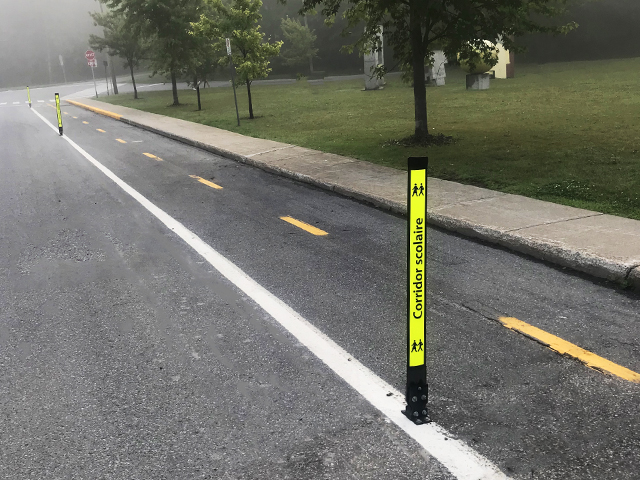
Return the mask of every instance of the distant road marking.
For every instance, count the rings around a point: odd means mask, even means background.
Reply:
[[[102,133],[106,133],[106,131],[102,129],[98,129],[100,128],[96,129],[98,131]]]
[[[55,100],[54,99],[50,99],[49,102],[55,102]]]
[[[56,107],[50,104],[47,104],[48,106],[55,109]]]
[[[81,123],[89,125],[88,124],[90,123],[86,121],[84,121]]]
[[[329,235],[328,233],[304,222],[300,221],[288,216],[280,217],[280,219],[285,221],[302,229],[314,235],[321,236]]]
[[[152,158],[158,161],[162,161],[164,160],[160,158],[153,154],[149,153],[142,153],[146,156],[150,158]]]
[[[506,327],[512,330],[516,331],[541,343],[557,353],[574,358],[583,363],[590,368],[603,372],[607,372],[628,381],[635,383],[640,383],[640,374],[612,362],[582,348],[517,319],[512,317],[499,317],[499,321]]]
[[[6,102],[2,102],[4,103],[0,103],[0,105],[5,105],[8,103]]]
[[[116,141],[120,142],[118,143],[126,144],[127,142],[121,139],[117,138]]]
[[[79,117],[74,116],[72,118],[76,119]]]
[[[18,105],[21,103],[19,102],[13,102],[13,105]]]
[[[401,411],[405,408],[404,394],[379,377],[307,320],[259,284],[233,263],[219,253],[194,233],[131,187],[65,135],[61,137],[117,185],[139,203],[207,261],[221,274],[258,305],[366,400],[420,445],[425,451],[436,459],[459,480],[510,480],[494,464],[436,423],[417,425],[407,419]],[[58,130],[34,109],[36,115],[58,135]]]
[[[190,175],[190,177],[198,180],[199,182],[209,186],[215,189],[222,189],[224,188],[214,183],[195,175]]]
[[[39,100],[36,102],[40,103],[44,103],[44,100]]]
[[[69,113],[65,111],[63,112],[65,115],[69,115]]]

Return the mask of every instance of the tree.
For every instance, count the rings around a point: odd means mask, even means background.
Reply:
[[[294,66],[301,65],[308,62],[310,66],[310,72],[313,73],[313,66],[312,62],[314,57],[317,56],[318,49],[313,47],[317,37],[307,26],[303,26],[299,21],[288,18],[282,19],[281,26],[282,32],[285,39],[284,47],[281,53],[286,65]]]
[[[562,26],[547,25],[541,22],[563,13],[569,0],[303,0],[302,13],[310,11],[321,5],[321,13],[332,22],[344,2],[347,7],[343,15],[348,21],[347,32],[365,24],[364,33],[352,47],[364,51],[379,47],[379,26],[383,27],[385,40],[403,66],[412,71],[415,109],[415,141],[428,142],[430,138],[427,121],[425,65],[431,62],[434,44],[441,44],[449,58],[455,58],[456,53],[473,64],[475,51],[479,51],[483,57],[489,59],[496,46],[487,45],[486,40],[495,43],[502,42],[506,48],[517,53],[523,50],[513,39],[528,33],[539,32],[564,33],[577,26],[572,23]],[[376,73],[384,75],[384,67]]]
[[[232,58],[236,67],[237,77],[236,81],[237,85],[246,85],[248,94],[250,119],[254,119],[251,91],[251,84],[253,80],[267,77],[271,70],[269,58],[278,55],[283,42],[272,42],[266,41],[258,23],[262,17],[259,11],[263,0],[233,0],[230,5],[226,5],[220,0],[204,0],[210,8],[209,14],[202,14],[199,21],[192,26],[194,36],[199,36],[207,38],[217,50],[224,48],[226,38],[230,38],[232,49]],[[224,57],[223,62],[229,61]]]
[[[178,75],[188,72],[196,62],[195,56],[198,50],[197,40],[190,33],[190,24],[199,18],[203,4],[202,0],[107,0],[107,5],[116,11],[122,13],[128,18],[131,25],[153,40],[150,50],[154,72],[169,75],[172,83],[173,99],[173,105],[179,105],[177,86],[177,79]]]
[[[94,25],[103,27],[104,31],[104,38],[93,34],[90,35],[90,46],[102,52],[107,49],[110,56],[117,56],[125,60],[124,67],[130,69],[131,77],[134,90],[134,98],[138,100],[138,96],[134,73],[134,69],[144,57],[146,46],[145,42],[141,38],[140,32],[128,24],[127,20],[122,13],[112,12],[105,13],[94,13],[90,14],[94,21]]]

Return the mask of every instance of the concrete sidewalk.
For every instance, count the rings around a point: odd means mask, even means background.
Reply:
[[[490,242],[601,278],[640,287],[640,221],[623,218],[437,179],[428,178],[428,222],[439,227]],[[244,136],[236,133],[186,121],[87,99],[67,100],[69,103],[237,161],[321,187],[343,195],[365,201],[396,213],[406,214],[407,172],[336,155],[287,144]]]

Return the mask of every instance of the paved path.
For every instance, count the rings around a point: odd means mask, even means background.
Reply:
[[[437,179],[430,178],[428,182],[428,219],[431,224],[469,236],[478,238],[604,279],[640,287],[640,221],[623,218]],[[406,212],[406,172],[345,157],[287,144],[244,136],[239,134],[182,120],[91,100],[67,100],[72,104],[111,116],[125,122],[204,149],[217,154],[325,188],[400,213]]]

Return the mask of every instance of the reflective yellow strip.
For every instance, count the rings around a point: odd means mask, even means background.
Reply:
[[[107,132],[101,129],[95,129],[98,131],[102,133],[106,133]]]
[[[127,142],[121,139],[117,138],[116,141],[120,142],[118,143],[126,144]]]
[[[329,235],[328,233],[304,222],[300,221],[288,216],[280,217],[280,219],[285,221],[302,229],[314,235],[321,236]]]
[[[422,170],[409,170],[409,183],[412,193],[410,197],[409,240],[409,283],[408,287],[409,303],[408,313],[409,317],[409,367],[425,365],[425,345],[426,283],[426,170]]]
[[[190,175],[190,177],[198,180],[199,182],[209,186],[215,189],[222,189],[224,188],[214,183],[197,176],[193,175]]]
[[[62,126],[62,119],[60,105],[60,99],[58,94],[56,94],[55,99],[56,103],[56,107],[58,120],[58,125],[60,129]]]
[[[70,100],[65,100],[69,103],[94,112],[117,120],[121,120],[121,115],[111,112],[95,107],[89,106],[76,101]]]
[[[29,87],[27,87],[28,99],[28,100],[31,105],[32,101],[31,103],[30,91]]]
[[[510,329],[521,333],[539,342],[556,352],[576,359],[583,363],[590,368],[603,372],[609,373],[628,381],[636,383],[640,383],[640,374],[612,362],[573,344],[517,319],[512,317],[500,317],[499,320],[504,326]]]
[[[164,160],[160,158],[153,154],[149,153],[143,153],[143,155],[148,156],[146,157],[152,158],[158,161],[162,161]],[[220,188],[222,188],[221,186]]]

